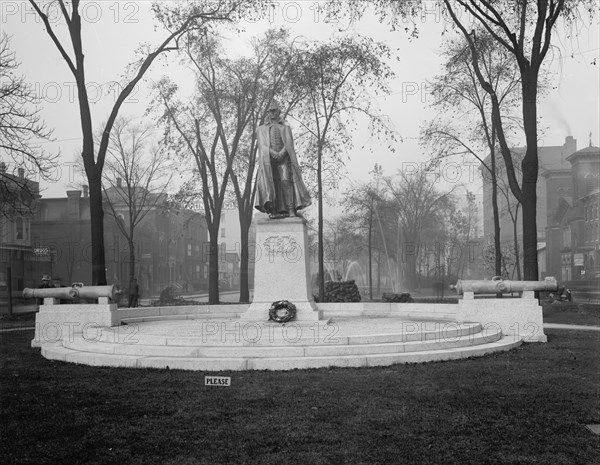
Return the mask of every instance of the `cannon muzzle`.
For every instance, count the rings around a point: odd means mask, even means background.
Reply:
[[[101,297],[107,297],[114,301],[116,296],[119,292],[116,285],[106,285],[104,286],[86,286],[78,287],[77,290],[80,298],[94,299]]]
[[[472,292],[475,294],[486,294],[507,293],[529,291],[551,291],[553,292],[558,290],[558,283],[554,277],[547,277],[543,280],[539,281],[516,281],[506,280],[499,278],[495,278],[491,280],[458,280],[456,285],[450,285],[450,289],[454,290],[461,295],[467,292]]]
[[[27,288],[23,289],[23,298],[53,298],[71,300],[78,297],[78,293],[77,289],[73,288],[63,288]]]

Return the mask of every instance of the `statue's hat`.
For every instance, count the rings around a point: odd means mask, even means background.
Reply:
[[[278,110],[281,111],[281,107],[277,101],[275,100],[273,100],[270,105],[268,109],[268,111],[274,110]]]

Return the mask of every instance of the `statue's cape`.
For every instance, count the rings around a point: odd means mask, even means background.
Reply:
[[[257,127],[257,141],[258,145],[257,160],[257,177],[256,181],[257,185],[255,201],[255,208],[263,212],[267,212],[265,206],[267,202],[274,202],[275,196],[275,191],[271,167],[271,160],[269,151],[270,143],[270,136],[269,129],[272,124],[266,124]],[[301,209],[311,205],[311,200],[310,195],[302,179],[294,147],[292,132],[290,126],[284,122],[279,123],[273,123],[280,127],[281,135],[286,151],[290,157],[294,188],[295,209]]]

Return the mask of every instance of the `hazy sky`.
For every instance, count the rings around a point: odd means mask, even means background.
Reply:
[[[316,1],[279,1],[270,15],[259,18],[247,14],[240,25],[245,30],[237,35],[227,31],[228,49],[233,53],[241,53],[250,37],[263,33],[269,27],[288,26],[296,34],[311,39],[326,39],[332,34],[363,34],[386,43],[399,59],[390,63],[397,76],[390,84],[393,95],[376,100],[382,113],[389,115],[396,131],[403,140],[393,153],[377,140],[369,140],[368,131],[356,133],[356,149],[350,153],[351,160],[347,162],[348,177],[342,189],[350,182],[367,180],[374,163],[382,164],[385,174],[392,174],[406,162],[422,161],[427,158],[418,145],[419,126],[435,115],[427,106],[431,98],[428,94],[426,82],[440,72],[440,61],[436,52],[444,39],[441,34],[445,24],[444,18],[432,10],[416,20],[421,33],[419,38],[410,40],[404,30],[392,31],[373,16],[366,16],[353,25],[344,19],[318,12]],[[12,47],[21,63],[20,71],[42,99],[43,116],[49,127],[54,128],[55,142],[44,144],[49,152],[61,151],[63,164],[55,182],[42,181],[45,197],[63,197],[72,169],[69,165],[81,151],[81,134],[74,78],[27,1],[1,1],[1,29],[12,36]],[[114,1],[82,2],[83,35],[87,77],[95,127],[105,120],[114,101],[120,79],[128,63],[133,62],[140,41],[154,44],[166,36],[158,27],[150,11],[150,2]],[[577,39],[553,41],[557,47],[548,60],[549,69],[554,73],[552,88],[539,107],[542,126],[548,127],[539,145],[562,145],[567,134],[576,137],[579,149],[587,146],[591,130],[593,144],[598,145],[600,127],[599,114],[600,63],[598,24],[582,29]],[[190,73],[178,66],[172,54],[155,63],[147,76],[146,82],[157,79],[166,74],[185,83]],[[146,107],[147,93],[143,84],[123,106],[120,114],[142,118]],[[468,188],[477,191],[479,182],[468,179],[466,170],[460,180],[471,184]],[[66,27],[60,26],[60,37],[65,38]],[[366,143],[372,152],[358,149]]]

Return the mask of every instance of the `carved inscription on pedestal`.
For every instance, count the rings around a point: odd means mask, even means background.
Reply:
[[[271,262],[275,261],[277,257],[281,257],[284,261],[292,263],[298,262],[303,256],[301,246],[294,237],[287,235],[281,236],[277,236],[269,236],[263,243],[269,257],[269,261]]]

